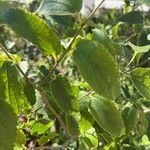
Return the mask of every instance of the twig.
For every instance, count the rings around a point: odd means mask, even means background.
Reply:
[[[51,69],[46,77],[43,82],[44,84],[46,82],[49,77],[55,69],[59,64],[64,57],[70,50],[74,42],[79,34],[82,30],[86,23],[92,18],[95,13],[103,3],[105,0],[102,0],[97,7],[93,10],[89,16],[81,25],[79,29],[76,34],[75,34],[73,39],[71,41],[69,45],[66,49],[58,59],[57,61]]]
[[[124,43],[126,43],[133,37],[138,33],[134,33],[132,34],[126,39]]]
[[[45,101],[46,105],[52,113],[56,116],[62,127],[65,131],[67,136],[68,134],[68,132],[65,124],[61,117],[49,103],[47,97],[46,93],[42,91],[40,92],[43,97]]]
[[[31,82],[31,81],[22,70],[18,64],[16,62],[15,65],[16,67],[23,76],[27,81],[27,83],[28,81],[30,85],[35,89],[40,92],[40,93],[43,97],[44,102],[45,102],[47,107],[57,118],[63,128],[66,132],[67,135],[67,130],[65,124],[60,116],[55,110],[56,109],[52,109],[54,108],[49,104],[47,96],[47,94],[42,90]],[[15,62],[8,52],[7,51],[5,47],[0,43],[0,47],[5,54],[6,54],[8,58],[14,62]]]
[[[79,100],[84,98],[85,97],[90,95],[93,91],[89,91],[89,92],[79,98]]]

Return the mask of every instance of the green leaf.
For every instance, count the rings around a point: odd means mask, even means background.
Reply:
[[[116,142],[111,142],[109,143],[105,146],[103,150],[116,150],[117,145]],[[127,149],[130,150],[135,150],[133,149]]]
[[[60,75],[58,75],[55,80],[54,79],[51,83],[51,87],[52,93],[57,104],[63,111],[67,113],[71,113],[71,111],[79,109],[78,108],[78,102],[75,97],[74,94],[74,93],[70,84],[66,77],[64,77]]]
[[[75,16],[63,15],[64,16],[58,15],[59,16],[53,15],[55,16],[47,16],[45,17],[49,20],[47,21],[50,21],[53,26],[56,27],[57,26],[61,28],[62,26],[68,28],[69,30],[69,27],[73,26],[75,22],[75,18],[76,20]]]
[[[140,12],[136,11],[131,11],[133,12],[129,12],[124,15],[118,19],[120,20],[118,21],[125,22],[131,24],[143,24],[143,17]]]
[[[48,114],[46,113],[48,113],[44,102],[43,97],[37,90],[36,92],[36,102],[33,107],[32,110],[33,112],[37,112],[39,114],[43,116],[43,118],[48,118]]]
[[[60,16],[73,15],[73,13],[78,12],[79,12],[82,6],[82,0],[77,0],[73,1],[67,0],[45,0],[43,1],[42,1],[37,11],[40,15],[51,16]]]
[[[150,100],[150,69],[148,68],[138,68],[134,69],[131,73],[131,78],[133,83],[135,87],[143,97],[144,97],[148,100]]]
[[[86,144],[82,138],[81,137],[79,148],[79,150],[89,150],[89,148],[87,144]]]
[[[9,8],[10,10],[11,5],[8,5],[8,2],[4,1],[0,1],[0,22],[4,22],[4,18],[5,14],[6,13]]]
[[[138,129],[139,127],[139,129],[137,133],[138,138],[145,134],[146,134],[148,127],[148,121],[144,113],[140,111],[139,112],[139,124],[138,122],[139,126]]]
[[[137,2],[146,4],[146,5],[150,6],[150,1],[148,0],[137,0]]]
[[[12,59],[13,57],[13,61],[9,58],[8,57],[5,53],[1,52],[0,55],[0,62],[1,64],[6,61],[14,62],[14,60],[16,64],[17,62],[17,64],[21,62],[21,57],[18,55],[12,54],[8,52],[8,53],[11,57]]]
[[[82,134],[83,132],[83,134],[89,129],[92,127],[92,122],[89,122],[86,118],[82,117],[81,116],[80,123],[80,130]]]
[[[128,134],[129,133],[133,130],[134,130],[138,122],[138,120],[139,114],[137,109],[133,107],[129,108],[126,108],[123,112],[123,117],[126,129],[126,133]]]
[[[92,127],[94,120],[94,119],[92,115],[90,113],[88,108],[90,99],[89,98],[88,96],[85,97],[80,99],[81,103],[80,101],[80,112],[81,116],[80,123],[80,135],[82,139],[82,141],[83,143],[81,144],[86,144],[89,148],[87,149],[96,149],[96,148],[98,145],[98,138],[95,130],[93,126]],[[85,145],[81,145],[83,146]]]
[[[99,124],[95,121],[93,125],[94,129],[95,127],[96,134],[97,134],[99,139],[103,139],[101,140],[108,143],[111,143],[113,140],[114,139],[112,135],[104,130],[103,129]],[[101,137],[101,135],[102,135],[102,136]]]
[[[0,136],[0,150],[11,150],[13,149],[13,145],[15,141],[16,137],[16,130],[17,122],[17,118],[11,107],[6,102],[1,99],[0,100],[0,133],[1,131]]]
[[[55,133],[51,133],[47,135],[42,135],[39,140],[39,144],[42,145],[46,144],[47,143],[56,137],[59,136],[58,134],[54,132]]]
[[[76,49],[73,54],[74,60],[75,62],[78,66],[80,71],[84,78],[95,91],[101,95],[102,95],[113,100],[119,95],[120,89],[119,74],[119,70],[117,69],[117,65],[109,52],[103,45],[95,43],[91,41],[85,40],[81,40],[77,45]]]
[[[128,45],[134,50],[134,54],[131,59],[129,63],[126,65],[128,66],[133,62],[131,61],[135,61],[134,60],[137,55],[137,54],[142,53],[148,52],[150,49],[150,44],[145,46],[137,46],[133,44],[130,42],[128,42],[127,45]]]
[[[77,137],[79,135],[80,131],[79,130],[79,126],[77,121],[75,117],[71,115],[67,114],[65,117],[65,119],[67,130],[70,135],[74,137]]]
[[[105,46],[114,58],[115,58],[117,54],[122,54],[123,52],[121,47],[114,41],[107,37],[105,33],[102,31],[98,29],[93,29],[92,32],[92,39]]]
[[[22,110],[24,109],[26,98],[23,91],[23,85],[22,85],[20,80],[19,82],[20,77],[19,73],[14,64],[10,62],[6,61],[7,62],[4,62],[0,69],[0,84],[1,82],[0,91],[0,97],[4,100],[9,103],[16,113],[19,113],[21,109]]]
[[[4,18],[5,22],[19,35],[30,41],[34,44],[46,55],[52,55],[54,56],[60,53],[61,52],[61,48],[60,43],[57,36],[53,30],[40,18],[34,14],[31,13],[25,10],[17,8],[16,9],[12,8],[5,13]],[[0,8],[1,10],[1,6]]]
[[[51,82],[49,79],[48,81],[41,85],[40,88],[46,93],[49,104],[53,107],[53,110],[54,108],[57,113],[63,112],[62,111],[58,104],[57,104],[55,99],[54,98],[51,88]]]
[[[88,107],[90,99],[88,96],[86,96],[80,99],[79,108],[80,113],[82,118],[85,118],[85,119],[91,123],[93,123],[93,117],[90,113]],[[81,120],[80,122],[82,122],[82,119]]]
[[[26,136],[22,130],[17,130],[17,131],[16,135],[17,133],[16,137],[15,148],[13,149],[20,149],[18,148],[23,149],[23,145],[27,144],[26,143],[26,139],[27,140]]]
[[[91,113],[99,125],[101,127],[107,132],[111,134],[112,136],[117,137],[118,137],[125,133],[125,129],[123,120],[120,113],[117,109],[114,103],[111,101],[103,97],[98,97],[100,98],[94,98],[92,99],[89,107],[91,112]]]
[[[149,51],[150,49],[150,43],[149,45],[141,46],[137,46],[133,44],[130,42],[128,42],[127,45],[129,45],[134,51],[134,52],[138,54],[139,53],[144,53]]]
[[[35,90],[33,86],[27,81],[26,81],[23,83],[24,87],[24,93],[28,101],[31,105],[34,105],[36,101]]]
[[[90,122],[84,118],[81,118],[80,123],[80,129],[81,133],[80,134],[84,141],[88,146],[90,149],[95,149],[98,145],[98,138],[95,130],[92,126],[92,122]]]
[[[47,123],[47,124],[37,121],[38,122],[34,122],[31,128],[31,132],[32,134],[36,133],[41,134],[45,133],[52,125],[52,122]]]

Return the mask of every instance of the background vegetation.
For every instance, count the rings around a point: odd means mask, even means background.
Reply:
[[[150,67],[150,19],[149,12],[142,12],[137,8],[142,4],[150,5],[149,0],[145,0],[131,1],[125,0],[125,6],[120,10],[110,10],[102,9],[95,15],[97,10],[105,0],[101,1],[99,5],[87,18],[81,16],[80,12],[82,5],[82,0],[76,0],[72,1],[68,0],[37,0],[24,4],[14,1],[0,1],[0,132],[0,150],[24,150],[28,149],[39,150],[54,149],[59,150],[63,149],[74,150],[96,150],[146,150],[150,149]]]

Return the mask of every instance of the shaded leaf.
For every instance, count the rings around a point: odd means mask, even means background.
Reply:
[[[117,54],[122,54],[123,53],[122,49],[119,44],[107,37],[107,36],[104,32],[98,29],[93,29],[92,32],[92,39],[99,42],[101,44],[105,46],[114,58],[115,58]]]
[[[85,118],[86,119],[85,123],[87,121],[91,123],[93,123],[93,117],[90,113],[88,109],[88,107],[90,99],[87,95],[86,97],[84,97],[80,99],[79,108],[80,113],[82,118],[80,122],[82,122],[82,119]]]
[[[105,142],[103,143],[111,143],[113,140],[114,139],[112,135],[104,130],[99,124],[95,121],[93,125],[93,127],[95,128],[96,134],[99,136],[97,137],[103,141]]]
[[[67,114],[65,117],[65,119],[67,130],[70,135],[74,137],[78,136],[80,132],[79,130],[79,126],[77,121],[75,117],[71,115]]]
[[[145,134],[146,134],[148,127],[148,121],[144,113],[140,111],[139,112],[139,124],[138,122],[139,126],[139,129],[137,135],[138,138]]]
[[[13,149],[13,145],[15,141],[16,137],[16,130],[17,122],[17,118],[11,107],[6,102],[1,99],[0,100],[0,133],[1,131],[0,136],[0,149],[3,150],[11,150]]]
[[[4,17],[8,9],[10,9],[11,6],[7,4],[9,3],[5,1],[0,1],[0,22],[4,22]]]
[[[50,22],[55,26],[56,26],[56,24],[61,26],[61,25],[66,27],[73,26],[75,22],[75,16],[70,16],[66,15],[65,17],[65,15],[61,16],[60,15],[56,16],[57,15],[53,16],[47,17],[48,20],[52,20],[50,19],[54,20]]]
[[[131,78],[133,83],[135,87],[143,97],[144,97],[148,100],[150,100],[150,69],[148,68],[138,68],[134,69],[131,73]]]
[[[24,85],[24,93],[28,101],[31,105],[34,105],[36,101],[35,90],[33,86],[27,81],[25,81],[23,85]]]
[[[62,111],[58,104],[57,104],[55,99],[54,98],[51,88],[51,81],[50,80],[41,85],[41,89],[46,93],[49,104],[54,108],[52,109],[56,109],[54,110],[58,112],[57,113]]]
[[[148,0],[137,0],[137,2],[143,3],[149,6],[150,6],[150,1]]]
[[[83,40],[78,43],[73,55],[75,63],[78,65],[80,71],[84,78],[95,91],[101,95],[102,95],[113,100],[117,97],[120,91],[119,72],[119,71],[117,68],[117,66],[113,58],[106,48],[103,45],[95,43],[91,41],[85,40]]]
[[[74,94],[74,93],[70,84],[66,77],[64,77],[60,75],[58,75],[55,80],[54,79],[51,83],[51,87],[52,93],[57,104],[64,112],[69,113],[74,110],[77,110],[78,108],[78,102],[75,97]]]
[[[120,113],[117,109],[114,103],[111,101],[103,97],[98,97],[100,98],[94,98],[92,99],[89,107],[91,112],[91,113],[97,122],[100,126],[101,127],[107,132],[111,134],[112,136],[117,137],[121,136],[125,131],[124,123]]]
[[[123,117],[126,129],[126,133],[128,134],[129,133],[133,130],[134,130],[138,122],[138,116],[139,118],[138,110],[136,108],[132,107],[130,108],[126,108],[123,112]]]
[[[118,19],[120,20],[118,21],[125,22],[126,22],[130,24],[142,24],[143,22],[143,17],[140,12],[136,11],[131,11],[133,12],[129,12],[124,15]]]
[[[76,12],[79,12],[82,6],[82,0],[77,0],[73,1],[67,0],[46,0],[42,1],[37,11],[40,15],[50,16],[53,15],[51,16],[57,15],[55,16],[64,15],[71,15]]]
[[[25,10],[17,8],[16,9],[12,8],[13,9],[9,9],[5,14],[4,19],[7,24],[19,35],[30,41],[38,47],[44,54],[49,55],[53,55],[58,54],[61,52],[61,48],[60,43],[57,36],[53,30],[40,18],[34,14],[31,13]]]

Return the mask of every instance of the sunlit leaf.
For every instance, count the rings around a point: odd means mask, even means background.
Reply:
[[[15,144],[14,150],[20,149],[21,150],[23,149],[23,145],[25,145],[27,138],[26,140],[26,136],[22,130],[17,130],[17,134],[16,132],[17,136],[16,134],[16,140],[14,146]]]
[[[131,42],[128,42],[127,46],[128,45],[133,49],[135,53],[144,53],[149,51],[150,49],[150,43],[149,45],[141,46],[137,46],[131,43]]]
[[[31,131],[32,135],[34,133],[42,134],[46,132],[46,130],[47,130],[52,126],[52,122],[47,123],[43,123],[38,121],[36,122],[34,122],[32,126]]]
[[[11,107],[6,102],[1,99],[0,100],[0,133],[1,131],[0,136],[0,149],[3,150],[11,150],[13,149],[13,145],[15,141],[16,137],[16,132],[17,118]]]
[[[5,62],[4,62],[0,69],[0,84],[1,82],[0,91],[0,97],[4,100],[9,103],[16,113],[19,113],[21,109],[22,109],[26,106],[25,105],[26,98],[23,91],[23,86],[20,80],[20,76],[19,73],[14,64],[8,61],[7,61]]]

